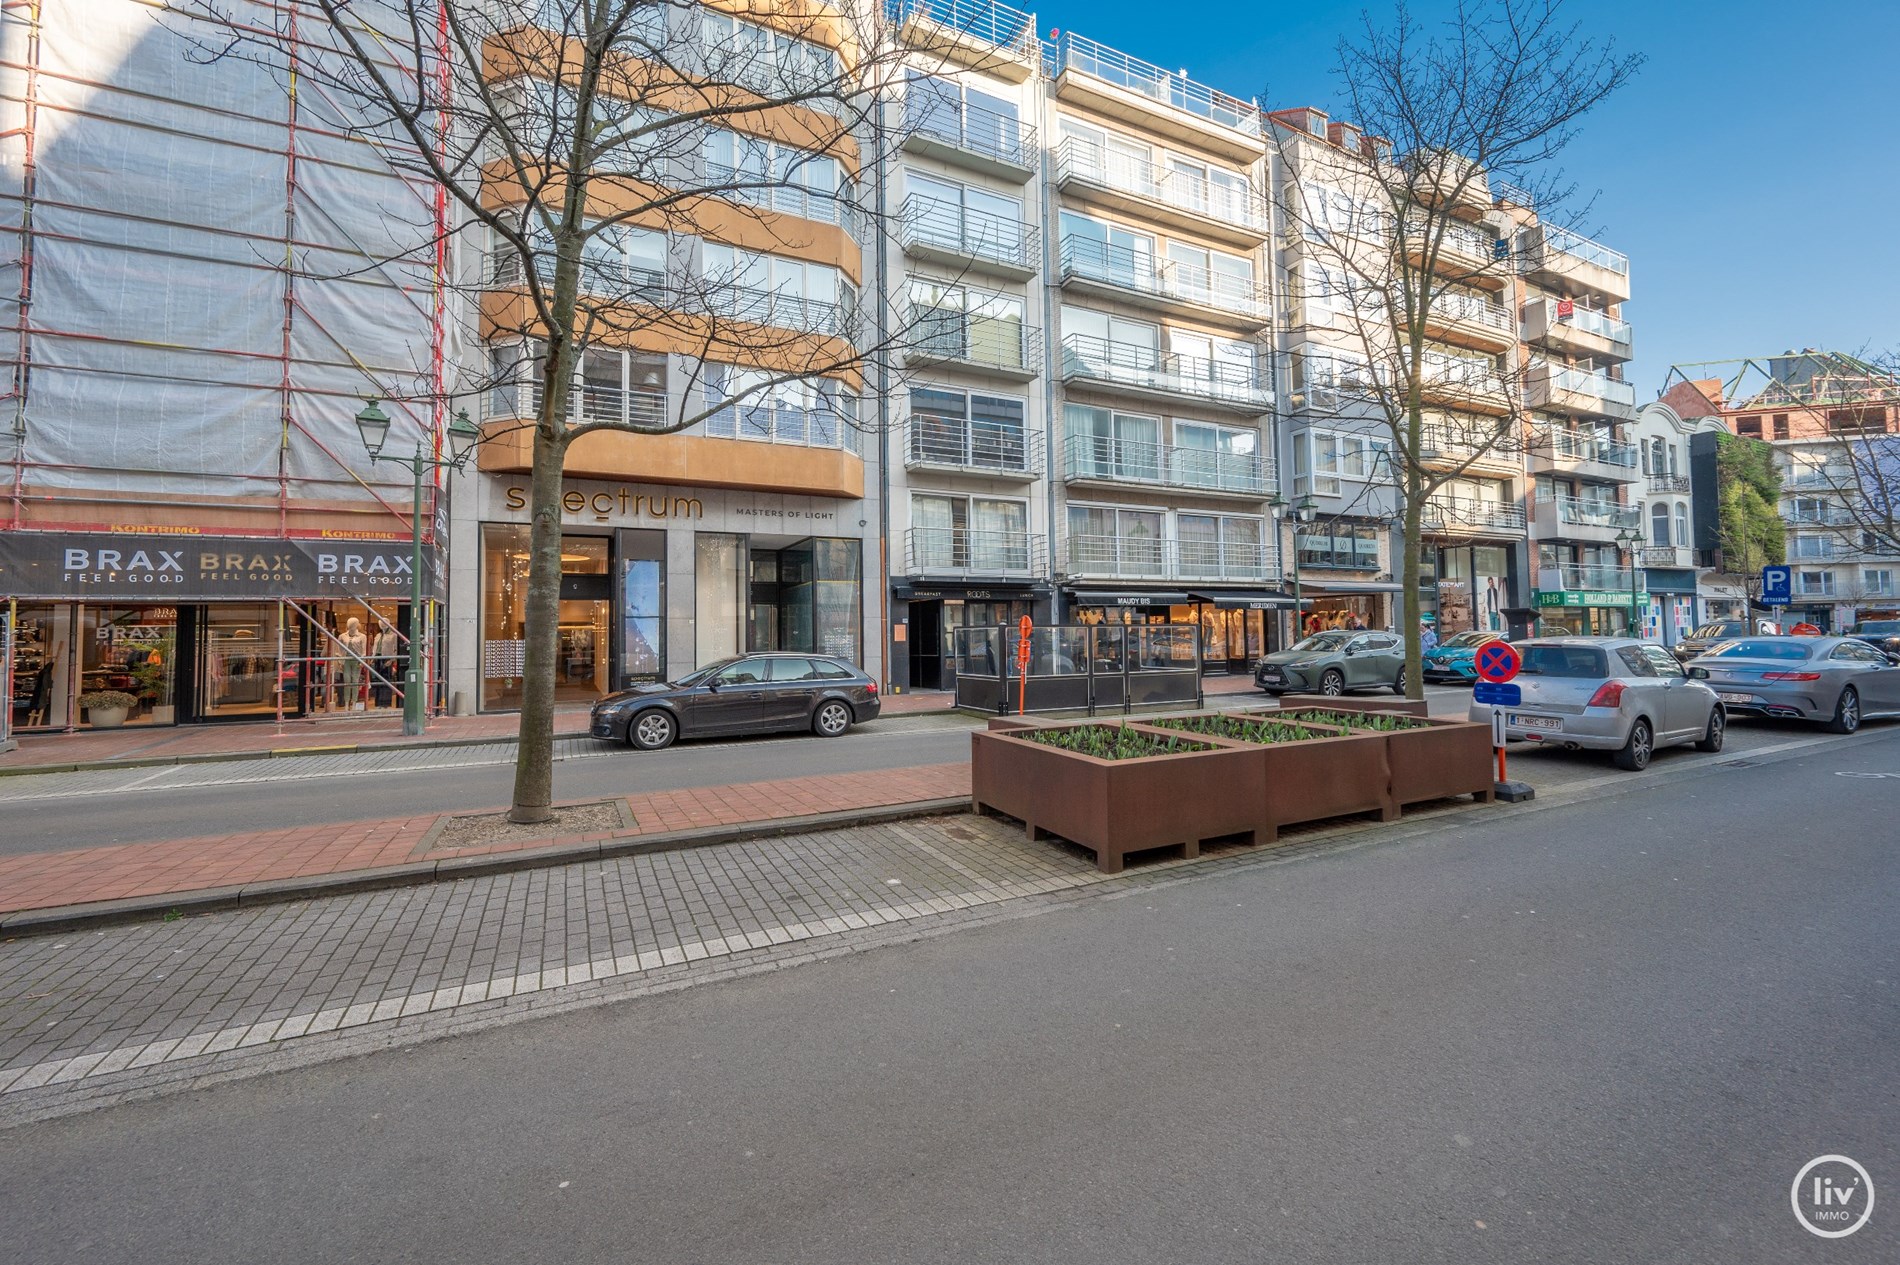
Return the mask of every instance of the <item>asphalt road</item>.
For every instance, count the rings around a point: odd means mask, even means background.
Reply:
[[[1412,839],[1197,879],[863,955],[21,1128],[0,1146],[0,1210],[9,1259],[25,1262],[381,1261],[842,1262],[1660,1262],[1882,1262],[1900,1259],[1900,1215],[1880,1208],[1853,1240],[1823,1242],[1793,1221],[1788,1188],[1801,1164],[1828,1152],[1855,1157],[1889,1193],[1900,1180],[1900,853],[1900,733],[1888,731],[1754,768],[1709,760],[1678,780]]]

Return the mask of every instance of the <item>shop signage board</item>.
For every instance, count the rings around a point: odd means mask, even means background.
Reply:
[[[1562,591],[1538,591],[1533,594],[1533,605],[1540,607],[1566,607],[1571,608],[1594,607],[1628,607],[1633,599],[1628,591],[1566,590]],[[1648,601],[1648,592],[1639,590],[1635,595],[1635,601],[1640,604]]]
[[[12,532],[0,534],[0,597],[188,602],[227,599],[319,599],[331,596],[408,598],[412,584],[410,545],[406,543],[344,539],[294,539],[184,535],[121,535],[56,532]],[[424,549],[424,566],[432,566],[432,551]],[[426,576],[425,589],[435,588],[435,576]]]

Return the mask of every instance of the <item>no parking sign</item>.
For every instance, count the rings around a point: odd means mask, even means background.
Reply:
[[[1510,681],[1517,675],[1521,667],[1521,654],[1512,646],[1503,640],[1494,640],[1481,647],[1475,657],[1475,671],[1484,682],[1501,683]]]

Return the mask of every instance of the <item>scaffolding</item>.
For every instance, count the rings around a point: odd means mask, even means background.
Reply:
[[[0,15],[0,321],[12,358],[0,446],[0,530],[199,530],[223,535],[408,537],[408,475],[393,480],[366,459],[353,419],[366,395],[387,400],[397,423],[390,440],[439,450],[446,417],[450,259],[449,207],[441,185],[418,176],[383,139],[366,137],[307,67],[335,53],[307,42],[303,0],[234,0],[217,6],[236,28],[270,36],[234,52],[229,32],[191,14],[144,0],[2,0]],[[440,483],[433,483],[421,531],[435,539]],[[384,16],[369,2],[351,9],[366,22]]]
[[[1703,396],[1716,411],[1724,413],[1772,409],[1817,409],[1900,405],[1900,373],[1848,354],[1810,349],[1770,355],[1672,365],[1663,385],[1665,397],[1678,384],[1687,384]]]

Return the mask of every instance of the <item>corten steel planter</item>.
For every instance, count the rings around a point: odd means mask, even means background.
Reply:
[[[1270,743],[1244,742],[1263,770],[1255,826],[1256,842],[1274,842],[1283,826],[1329,818],[1376,812],[1384,822],[1398,819],[1399,807],[1390,794],[1390,775],[1384,735],[1342,730],[1326,725],[1305,724],[1301,727],[1328,735],[1302,741]],[[1237,714],[1270,722],[1278,718],[1273,710]],[[1130,727],[1178,735],[1184,731],[1137,723]],[[1195,741],[1238,742],[1191,733]]]
[[[1418,728],[1382,732],[1362,731],[1386,739],[1393,802],[1399,807],[1468,793],[1485,802],[1496,802],[1490,726],[1454,718],[1413,718],[1422,722]],[[1344,709],[1329,707],[1299,710],[1340,711]]]
[[[1424,718],[1428,716],[1428,703],[1424,700],[1411,700],[1394,696],[1388,699],[1367,699],[1331,696],[1320,694],[1284,694],[1279,699],[1280,709],[1287,711],[1313,709],[1360,712],[1388,712]]]
[[[1017,736],[1018,729],[972,732],[972,798],[974,812],[992,810],[1022,820],[1030,840],[1052,833],[1093,851],[1101,873],[1121,872],[1126,855],[1160,847],[1179,846],[1184,857],[1198,857],[1202,841],[1237,835],[1253,840],[1264,790],[1262,765],[1249,745],[1149,729],[1145,733],[1193,744],[1196,749],[1177,753],[1113,760],[1051,747]],[[1029,728],[1122,727],[1111,722],[1038,723]]]

